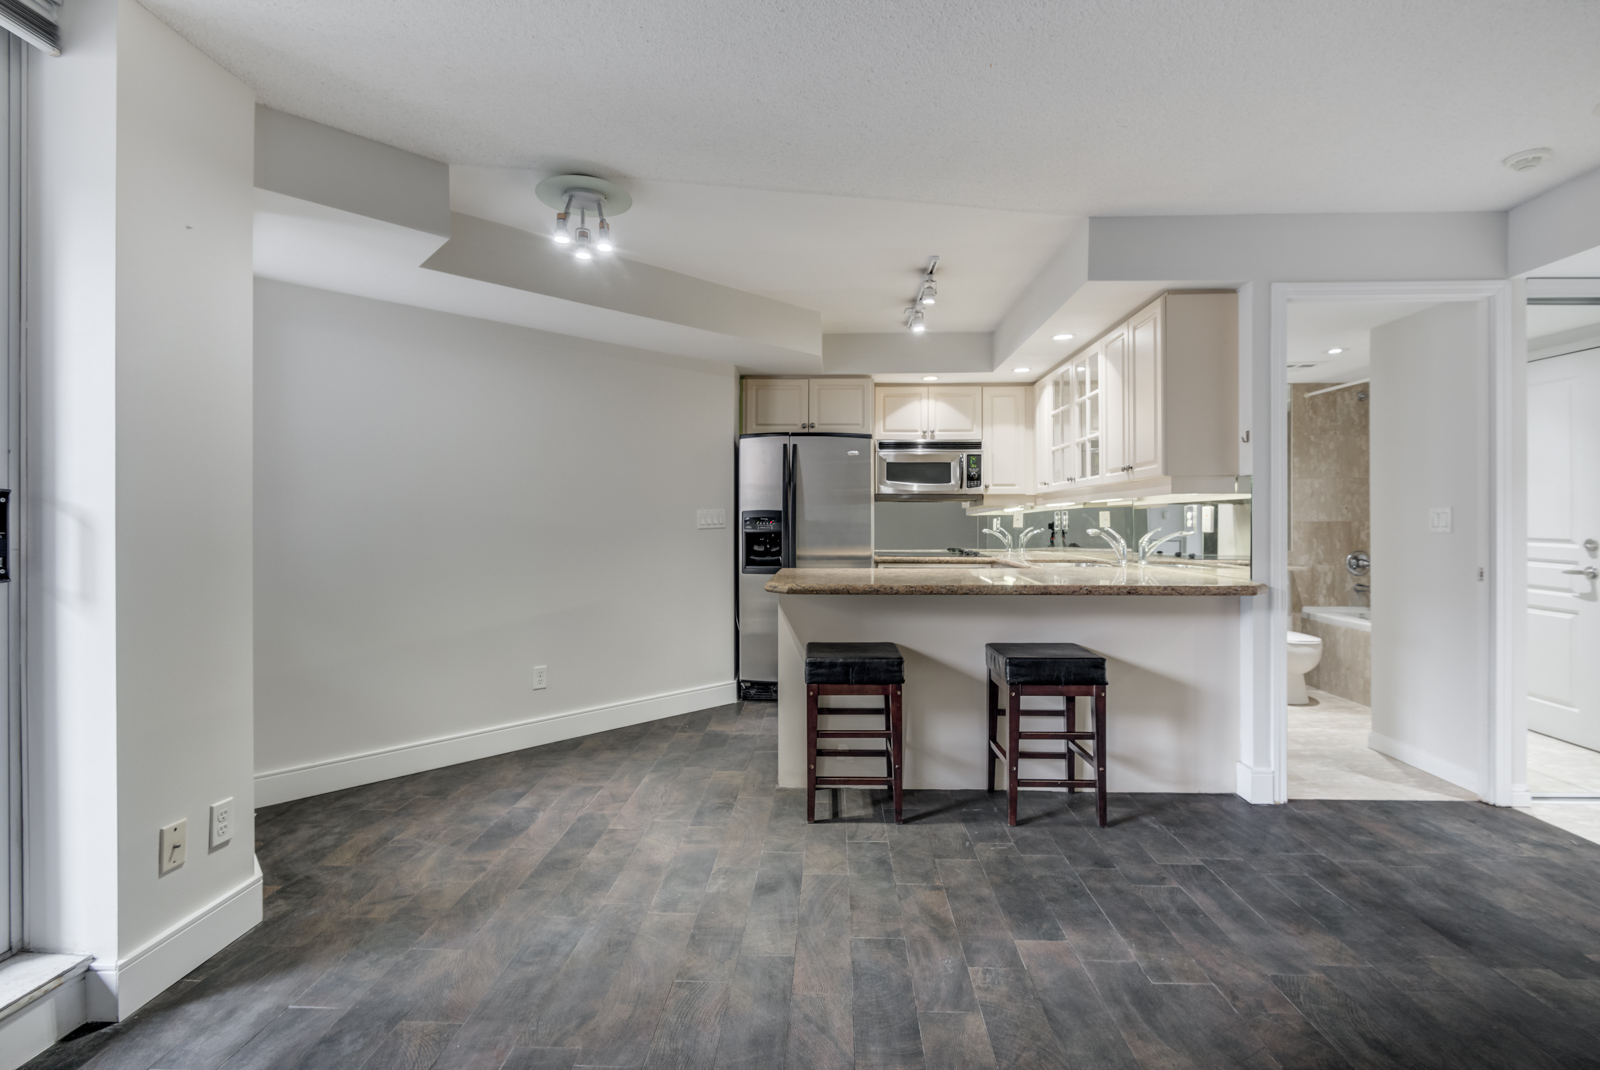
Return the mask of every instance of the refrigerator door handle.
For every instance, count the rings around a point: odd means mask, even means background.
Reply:
[[[795,495],[795,469],[798,459],[798,447],[794,447],[791,456],[791,444],[785,441],[782,445],[782,520],[780,528],[781,567],[794,567],[795,555],[794,541],[796,528],[794,515]]]

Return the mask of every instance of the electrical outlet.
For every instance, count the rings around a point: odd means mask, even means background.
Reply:
[[[696,513],[696,519],[697,529],[718,529],[726,527],[726,509],[698,509]]]
[[[1453,528],[1453,507],[1430,507],[1429,512],[1429,532],[1434,533],[1451,533]]]
[[[159,875],[164,875],[183,865],[186,858],[186,818],[160,829],[160,844]]]
[[[210,848],[215,849],[229,843],[232,835],[232,825],[231,820],[234,800],[230,797],[214,804],[210,808]]]
[[[540,665],[534,667],[532,689],[545,689],[547,686],[547,666]]]

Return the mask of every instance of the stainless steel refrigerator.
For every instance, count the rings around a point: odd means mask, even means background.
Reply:
[[[868,568],[872,566],[873,460],[869,434],[746,434],[738,439],[736,474],[739,529],[738,558],[737,653],[741,697],[759,699],[775,697],[777,676],[777,597],[763,587],[781,567],[822,568]]]

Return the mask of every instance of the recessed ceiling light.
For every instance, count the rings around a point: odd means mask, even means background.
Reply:
[[[1341,347],[1335,347],[1327,350],[1328,355],[1338,355],[1346,351]]]
[[[922,381],[929,382],[938,381],[939,376],[924,376]]]
[[[1019,367],[1013,370],[1018,374],[1024,373],[1028,373],[1031,369],[1027,367]]]
[[[1072,339],[1073,335],[1069,333],[1061,333],[1053,336],[1053,340],[1058,341],[1064,341]]]
[[[1526,171],[1536,168],[1553,155],[1553,150],[1547,147],[1538,147],[1517,152],[1505,158],[1501,163],[1515,171]]]

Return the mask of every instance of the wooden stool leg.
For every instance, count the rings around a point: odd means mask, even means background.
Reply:
[[[993,746],[997,741],[997,726],[999,710],[999,688],[992,674],[988,678],[987,692],[988,698],[986,713],[988,743],[986,745],[987,791],[991,793],[996,790],[996,766],[997,758]]]
[[[1095,775],[1096,806],[1097,820],[1100,827],[1107,827],[1106,748],[1107,714],[1107,690],[1105,686],[1097,686],[1094,693]]]
[[[892,685],[886,698],[890,708],[891,736],[889,741],[892,746],[891,769],[895,824],[903,823],[903,748],[902,685]]]
[[[808,761],[807,782],[807,823],[814,823],[817,785],[817,747],[818,715],[817,685],[812,684],[807,686],[807,757]]]
[[[1078,719],[1077,706],[1077,697],[1073,695],[1065,695],[1063,713],[1064,723],[1064,732],[1075,732]],[[1063,741],[1065,749],[1066,779],[1070,781],[1077,779],[1077,756],[1069,741]],[[1069,784],[1066,790],[1069,795],[1075,793],[1077,789]]]
[[[1020,734],[1020,688],[1012,685],[1009,689],[1008,722],[1008,743],[1006,751],[1007,771],[1007,795],[1008,825],[1017,826],[1018,780]]]

